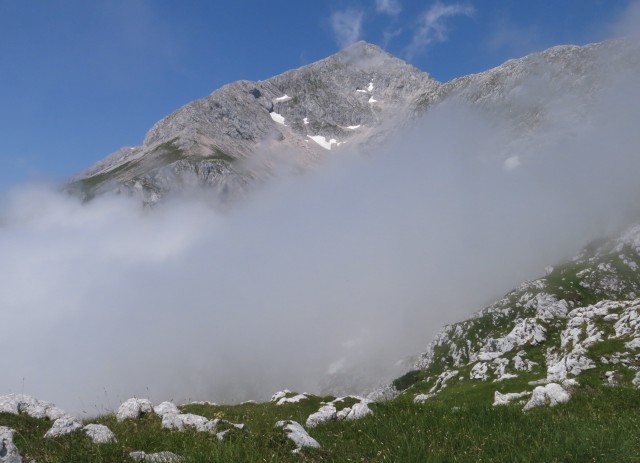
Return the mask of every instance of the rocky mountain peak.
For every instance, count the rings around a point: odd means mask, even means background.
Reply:
[[[559,105],[574,108],[575,118],[588,113],[596,89],[612,84],[604,71],[608,68],[622,69],[634,74],[640,67],[638,47],[623,41],[613,41],[584,46],[561,46],[510,61],[485,72],[458,78],[444,84],[437,82],[430,75],[391,55],[375,45],[362,41],[319,61],[258,82],[242,80],[225,85],[207,96],[189,103],[156,123],[148,132],[141,146],[121,149],[75,177],[70,189],[87,197],[109,191],[141,195],[144,202],[155,202],[170,192],[196,186],[207,186],[223,201],[242,195],[271,168],[274,153],[298,169],[304,169],[318,164],[335,150],[360,151],[412,121],[415,117],[446,101],[459,101],[501,114],[511,122],[515,130],[523,134],[542,126],[551,110]]]

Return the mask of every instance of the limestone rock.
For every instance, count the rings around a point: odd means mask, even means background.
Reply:
[[[88,424],[83,427],[84,432],[88,435],[94,443],[99,444],[114,442],[117,442],[114,434],[107,426],[98,424]]]
[[[541,406],[555,406],[561,403],[566,403],[570,398],[570,393],[557,383],[550,383],[545,386],[539,386],[534,389],[531,399],[526,403],[523,409],[525,411]]]
[[[174,453],[167,451],[160,452],[156,453],[148,454],[142,451],[129,452],[130,458],[137,462],[162,463],[171,463],[180,462],[184,460],[184,458]]]
[[[8,413],[15,414],[24,413],[34,418],[42,419],[47,418],[53,421],[69,415],[65,412],[51,403],[39,400],[25,394],[8,394],[10,395],[0,396],[0,413]]]
[[[17,448],[13,442],[13,436],[15,432],[13,429],[4,426],[0,426],[0,463],[22,463],[22,458]]]
[[[58,437],[58,436],[67,434],[83,428],[83,425],[74,418],[72,417],[64,417],[58,419],[54,422],[52,427],[47,432],[44,437],[47,438]]]
[[[116,417],[119,422],[129,419],[136,419],[145,414],[152,413],[153,409],[152,403],[147,399],[130,398],[120,405],[117,411]]]
[[[191,414],[180,414],[166,413],[162,419],[162,427],[168,429],[175,429],[181,432],[185,431],[185,429],[190,428],[194,429],[199,432],[209,432],[214,433],[219,420],[210,420],[207,418],[199,415]]]
[[[181,413],[177,406],[174,403],[167,401],[161,403],[153,408],[154,413],[162,417],[167,414],[179,414]]]
[[[301,449],[305,447],[320,448],[320,444],[308,434],[304,428],[297,422],[289,420],[279,421],[275,424],[275,428],[283,428],[286,433],[288,438],[292,440],[297,447],[293,452],[298,453]]]
[[[313,428],[321,424],[327,423],[331,421],[337,420],[337,413],[336,408],[332,405],[324,405],[316,412],[312,414],[307,418],[306,423],[307,428]]]
[[[493,406],[504,405],[508,405],[513,401],[531,395],[531,392],[526,391],[518,393],[509,393],[503,394],[498,391],[495,391],[494,396],[494,401]]]

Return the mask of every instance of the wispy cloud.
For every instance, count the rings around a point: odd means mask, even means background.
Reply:
[[[357,41],[360,38],[364,14],[363,10],[351,8],[350,9],[334,12],[331,18],[331,25],[334,33],[334,37],[337,43],[341,47],[345,47],[350,45]]]
[[[402,8],[401,4],[399,0],[376,0],[376,10],[378,13],[382,13],[394,16],[399,14],[401,12]]]
[[[503,16],[494,21],[491,28],[491,34],[487,40],[487,46],[491,52],[505,52],[509,58],[523,56],[534,51],[543,49],[552,45],[538,26],[530,25],[516,24],[508,16]]]
[[[448,29],[445,23],[445,19],[454,16],[462,15],[469,17],[475,13],[475,9],[471,6],[467,4],[460,4],[446,5],[438,1],[425,11],[419,18],[418,26],[410,43],[407,49],[407,56],[410,58],[423,51],[432,43],[443,42],[447,40],[448,36]]]
[[[640,37],[640,0],[631,1],[628,6],[624,11],[622,15],[612,28],[611,35],[615,36]]]

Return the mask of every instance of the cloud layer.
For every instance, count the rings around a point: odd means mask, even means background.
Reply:
[[[284,387],[315,392],[357,389],[393,377],[395,361],[422,351],[441,324],[465,318],[525,279],[540,276],[543,268],[577,251],[583,244],[638,218],[640,136],[636,127],[639,96],[634,73],[613,75],[594,95],[588,110],[577,117],[571,106],[549,107],[548,122],[525,134],[514,130],[509,118],[460,104],[443,105],[364,157],[343,153],[315,172],[276,179],[246,204],[222,214],[198,200],[176,199],[150,211],[123,197],[101,197],[86,205],[42,186],[16,189],[0,208],[0,302],[3,308],[0,347],[6,358],[0,378],[0,392],[27,392],[76,412],[96,413],[134,395],[155,399],[233,401],[264,398]],[[539,101],[540,83],[518,89],[523,100]]]
[[[352,8],[350,9],[337,11],[332,14],[331,19],[331,24],[336,43],[342,48],[346,47],[354,43],[360,39],[363,20],[364,16],[364,12],[359,9]]]

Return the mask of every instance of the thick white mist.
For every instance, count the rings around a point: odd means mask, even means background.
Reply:
[[[242,205],[222,215],[199,199],[177,198],[148,211],[126,197],[103,197],[86,204],[43,187],[25,187],[14,191],[5,199],[0,216],[0,349],[4,358],[0,380],[0,393],[24,391],[74,412],[96,413],[116,406],[129,396],[149,396],[156,401],[198,399],[233,401],[264,398],[284,387],[312,392],[367,387],[393,377],[395,361],[420,352],[442,325],[468,316],[525,279],[540,276],[543,268],[573,254],[585,243],[638,219],[640,132],[637,127],[640,98],[632,76],[614,74],[616,84],[603,86],[579,118],[566,106],[548,117],[549,122],[524,136],[513,131],[510,121],[477,108],[449,105],[431,111],[411,128],[362,157],[343,152],[320,169],[294,177],[277,178]]]

